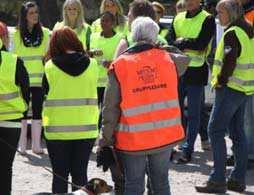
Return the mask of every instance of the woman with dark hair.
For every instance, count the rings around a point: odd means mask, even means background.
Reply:
[[[53,32],[50,43],[47,59],[48,60],[45,66],[45,74],[43,78],[43,89],[46,98],[44,103],[43,112],[43,123],[45,136],[50,159],[54,173],[67,180],[70,173],[73,183],[79,186],[83,186],[87,184],[87,170],[89,159],[95,140],[98,135],[98,130],[97,126],[99,113],[98,108],[97,92],[98,66],[95,59],[90,59],[84,50],[82,45],[74,31],[67,26]],[[68,183],[54,175],[53,180],[52,191],[54,194],[59,193],[66,193],[68,190]],[[73,191],[77,190],[76,186],[72,186]]]
[[[94,56],[96,59],[99,65],[99,76],[98,85],[97,92],[98,90],[99,107],[102,108],[104,93],[104,91],[106,87],[108,82],[107,75],[108,68],[112,60],[113,60],[115,51],[119,43],[122,38],[122,34],[121,33],[117,33],[114,29],[115,20],[115,16],[111,13],[110,12],[107,12],[103,13],[100,19],[101,24],[102,32],[94,33],[92,34],[91,41],[91,49],[94,49],[98,52],[96,53],[101,55]],[[99,120],[99,127],[100,129],[101,120]],[[98,53],[99,50],[100,53]]]
[[[16,151],[12,149],[17,147],[20,134],[21,120],[24,116],[26,111],[29,100],[29,84],[28,75],[26,70],[21,59],[17,58],[17,56],[6,51],[8,47],[9,43],[8,31],[6,25],[0,22],[0,154],[1,158],[0,163],[0,190],[1,194],[7,195],[11,195],[12,173],[12,166]]]
[[[43,150],[41,146],[41,116],[43,97],[41,85],[42,85],[42,77],[44,72],[43,59],[46,52],[48,46],[49,36],[49,30],[41,26],[39,18],[39,12],[38,7],[35,2],[30,2],[30,1],[23,4],[20,11],[19,22],[13,37],[13,47],[14,45],[13,53],[17,54],[23,61],[29,75],[31,96],[32,114],[31,132],[32,136],[32,151],[37,154],[43,153]],[[27,136],[27,121],[25,118],[22,122],[22,129],[19,144],[19,149],[22,154],[26,154]]]
[[[119,33],[126,35],[128,34],[128,26],[127,17],[125,16],[124,15],[122,6],[119,0],[103,0],[101,4],[100,10],[100,14],[102,14],[106,12],[109,12],[114,15],[116,19],[114,26],[114,30]],[[97,20],[93,22],[91,27],[93,32],[100,32],[102,31],[100,18],[97,19]]]

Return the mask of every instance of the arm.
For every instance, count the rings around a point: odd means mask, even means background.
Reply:
[[[191,58],[183,54],[179,53],[170,53],[171,58],[174,62],[176,66],[179,77],[181,77],[185,72],[186,71],[191,60],[189,59]]]
[[[109,82],[105,92],[104,99],[104,103],[102,113],[103,118],[102,119],[102,124],[101,137],[99,144],[102,147],[108,145],[112,145],[113,132],[117,127],[121,113],[120,106],[121,99],[120,90],[120,86],[117,80],[115,73],[113,71],[109,72]]]
[[[165,46],[161,48],[169,52],[171,58],[174,62],[176,66],[179,77],[183,75],[187,69],[189,64],[191,60],[191,58],[186,55],[181,51],[177,48],[173,46]]]
[[[168,33],[166,37],[166,39],[169,45],[173,45],[174,41],[176,40],[176,36],[173,24],[174,24],[174,20],[173,20]]]
[[[42,80],[42,86],[43,94],[44,96],[48,94],[49,90],[49,85],[45,74],[44,73]]]
[[[16,69],[15,80],[15,84],[20,87],[22,96],[25,101],[27,105],[29,105],[30,97],[30,87],[28,74],[22,60],[19,57],[17,60]],[[24,114],[24,117],[26,117],[27,110]]]
[[[114,59],[115,59],[121,55],[122,53],[128,49],[128,44],[126,40],[127,39],[122,39],[118,45],[118,46],[115,53]]]
[[[215,20],[213,16],[208,16],[205,20],[202,26],[202,28],[197,38],[186,38],[174,41],[173,45],[174,45],[180,49],[181,50],[188,49],[193,50],[202,51],[206,49],[213,36],[215,35],[215,31],[216,27]]]
[[[230,31],[232,32],[228,32],[224,38],[224,53],[223,65],[221,71],[221,72],[218,76],[218,84],[221,85],[226,85],[230,76],[232,75],[234,70],[236,66],[236,61],[241,52],[241,45],[234,31]]]

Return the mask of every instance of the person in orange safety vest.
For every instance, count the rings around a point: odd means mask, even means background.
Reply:
[[[109,81],[104,100],[103,116],[102,123],[102,137],[98,144],[101,148],[106,146],[112,144],[117,151],[117,155],[123,168],[124,182],[124,194],[142,194],[144,190],[145,169],[149,172],[152,190],[154,194],[169,195],[170,193],[168,178],[169,160],[170,152],[173,144],[181,140],[185,137],[181,122],[181,112],[178,99],[178,71],[184,69],[177,67],[176,58],[164,50],[155,46],[159,29],[158,25],[149,17],[138,17],[132,24],[131,28],[132,38],[136,44],[121,55],[112,63],[109,72]],[[182,65],[187,67],[190,59],[182,54],[178,54],[183,58],[185,57],[185,62],[181,62]]]

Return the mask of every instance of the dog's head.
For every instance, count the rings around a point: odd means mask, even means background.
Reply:
[[[90,180],[89,180],[86,186],[85,185],[85,190],[84,188],[74,192],[65,194],[58,194],[61,195],[78,195],[89,194],[91,193],[87,193],[86,194],[87,190],[93,194],[94,195],[99,195],[104,193],[108,193],[112,191],[113,187],[108,185],[107,182],[99,178],[94,178]],[[52,193],[35,193],[37,194],[32,194],[35,195],[52,195]]]
[[[106,181],[103,180],[99,178],[94,178],[90,180],[89,179],[87,186],[86,184],[86,189],[90,191],[96,195],[98,195],[104,193],[108,193],[112,191],[112,186],[109,186]]]

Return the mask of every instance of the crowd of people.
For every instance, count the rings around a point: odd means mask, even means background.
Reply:
[[[73,184],[72,191],[78,190],[78,186],[86,186],[89,159],[93,148],[97,144],[97,162],[110,170],[114,184],[115,195],[142,195],[145,190],[145,175],[148,175],[147,186],[149,195],[170,195],[170,188],[168,176],[170,160],[174,159],[176,150],[182,153],[174,162],[178,164],[185,164],[190,162],[195,151],[195,140],[200,133],[202,150],[212,150],[214,164],[207,182],[203,185],[195,186],[197,192],[208,193],[224,193],[228,190],[243,192],[246,188],[245,180],[247,169],[253,165],[254,157],[254,60],[254,3],[250,0],[205,0],[202,5],[200,0],[179,0],[176,5],[176,14],[169,29],[160,23],[160,19],[165,13],[166,9],[161,3],[144,0],[134,0],[129,6],[128,16],[124,15],[123,8],[118,0],[103,0],[100,9],[100,17],[91,24],[85,22],[83,8],[80,0],[65,0],[62,12],[62,21],[56,23],[52,31],[40,24],[39,9],[35,2],[30,1],[22,3],[17,26],[11,37],[6,25],[0,21],[0,164],[0,194],[11,195],[12,167],[17,148],[20,154],[26,155],[28,122],[31,121],[31,141],[32,152],[39,155],[44,153],[41,143],[42,129],[53,171],[52,194],[68,193],[68,179],[70,174]],[[207,104],[205,94],[205,87],[210,82],[215,95],[211,113],[206,110]],[[225,137],[227,133],[232,141],[232,156],[227,156]],[[234,166],[230,174],[226,176],[226,166]]]

